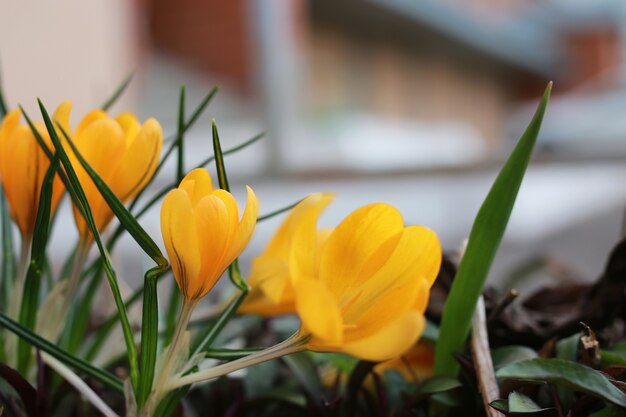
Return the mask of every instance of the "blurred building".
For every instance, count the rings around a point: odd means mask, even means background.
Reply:
[[[150,37],[156,48],[189,64],[229,88],[232,93],[266,111],[259,116],[270,132],[271,153],[288,165],[302,169],[333,169],[398,170],[475,163],[499,156],[511,135],[519,135],[520,127],[514,123],[517,132],[510,133],[509,116],[522,99],[532,99],[535,103],[549,79],[556,81],[557,93],[572,91],[599,77],[610,83],[623,61],[624,37],[611,3],[587,7],[595,12],[576,13],[554,0],[550,2],[478,0],[470,1],[346,0],[338,3],[330,0],[220,1],[184,0],[174,3],[163,0],[148,0]],[[528,109],[522,109],[523,117],[528,120]]]

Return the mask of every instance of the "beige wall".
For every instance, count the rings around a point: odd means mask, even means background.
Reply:
[[[138,52],[137,24],[133,2],[124,0],[56,0],[52,1],[38,0],[0,0],[0,65],[6,97],[13,107],[19,102],[30,112],[36,112],[35,97],[41,97],[50,108],[65,99],[73,99],[75,106],[75,114],[80,114],[99,104],[114,91],[116,87],[126,75],[139,66]],[[117,109],[130,106],[132,102],[132,94],[124,95],[124,100]]]

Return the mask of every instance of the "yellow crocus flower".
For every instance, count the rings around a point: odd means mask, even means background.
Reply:
[[[44,151],[40,146],[31,129],[27,124],[19,124],[21,114],[20,110],[13,110],[6,115],[0,127],[0,174],[10,209],[11,216],[20,230],[23,240],[29,242],[32,237],[39,201],[42,183],[50,162]],[[54,180],[51,203],[51,214],[56,209],[64,190],[62,182],[57,174]],[[43,123],[35,122],[34,124],[41,137],[50,149],[54,149],[47,131]],[[70,102],[64,102],[58,108],[55,117],[64,112]]]
[[[248,198],[246,208],[241,218],[234,197],[227,191],[213,188],[209,173],[205,169],[199,168],[187,174],[178,187],[167,194],[163,202],[161,212],[161,226],[164,243],[171,262],[173,274],[186,301],[196,301],[205,295],[214,285],[225,270],[241,253],[249,241],[256,224],[258,212],[258,203],[255,195],[251,188],[247,187]]]
[[[306,198],[292,211],[262,255],[254,260],[250,280],[252,291],[250,299],[243,303],[240,312],[258,314],[267,316],[297,312],[302,321],[301,335],[310,334],[311,338],[307,345],[310,350],[345,352],[364,359],[385,360],[400,355],[413,345],[423,330],[424,322],[423,313],[427,305],[429,290],[438,272],[441,261],[441,249],[436,235],[429,229],[419,226],[404,227],[401,214],[391,206],[379,203],[362,207],[350,215],[334,230],[317,230],[317,218],[333,198],[327,194],[316,194]]]
[[[366,360],[381,361],[395,357],[407,351],[417,340],[424,329],[425,321],[423,316],[428,300],[429,290],[437,275],[441,262],[441,248],[437,237],[432,230],[419,226],[404,226],[401,214],[394,207],[381,203],[375,203],[363,207],[353,212],[334,229],[322,247],[316,251],[317,231],[315,225],[318,213],[314,213],[293,235],[290,264],[290,273],[296,297],[296,310],[302,321],[300,335],[311,335],[306,347],[310,350],[344,352]]]
[[[159,161],[163,141],[161,125],[151,117],[141,125],[135,116],[125,112],[114,119],[99,109],[88,113],[81,121],[73,135],[69,129],[69,117],[70,107],[57,118],[66,131],[70,134],[79,152],[89,164],[122,202],[126,202],[133,198],[151,180]],[[71,151],[70,157],[78,178],[84,190],[98,230],[104,230],[114,215],[86,171],[82,167]],[[82,242],[90,242],[92,238],[90,230],[78,209],[74,206],[74,216]]]
[[[301,326],[298,332],[281,343],[237,360],[187,375],[171,379],[166,386],[166,391],[230,373],[262,362],[307,349],[322,352],[344,352],[365,360],[386,361],[404,354],[414,345],[424,330],[425,322],[423,315],[426,308],[430,289],[439,271],[442,256],[439,240],[432,230],[419,226],[404,226],[401,214],[394,207],[381,203],[371,204],[358,209],[347,217],[333,230],[317,230],[317,219],[333,197],[327,194],[314,194],[297,205],[263,254],[255,260],[253,268],[253,300],[245,307],[250,311],[269,313],[294,309],[301,319]]]

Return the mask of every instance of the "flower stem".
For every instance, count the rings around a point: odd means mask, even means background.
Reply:
[[[17,321],[19,314],[19,309],[22,301],[23,289],[28,268],[30,250],[32,239],[32,237],[27,236],[22,238],[20,252],[20,256],[13,287],[12,295],[10,300],[9,317]]]
[[[245,368],[290,354],[306,350],[306,345],[311,336],[296,333],[284,341],[276,345],[255,353],[233,361],[178,378],[170,383],[167,387],[168,391],[198,382],[209,380]]]
[[[156,379],[152,392],[145,405],[142,415],[150,415],[152,408],[157,406],[163,397],[169,390],[167,386],[170,378],[174,361],[180,348],[182,339],[187,327],[192,313],[198,301],[191,301],[184,299],[179,318],[175,329],[174,334],[162,366]]]

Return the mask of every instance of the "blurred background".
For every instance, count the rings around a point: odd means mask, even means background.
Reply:
[[[522,133],[548,81],[555,81],[554,93],[540,135],[537,152],[525,180],[491,278],[505,283],[525,272],[561,277],[574,275],[589,281],[600,275],[610,248],[621,238],[626,195],[626,7],[624,0],[341,0],[133,0],[57,0],[53,2],[0,0],[0,66],[5,93],[12,107],[18,103],[34,114],[36,96],[52,107],[68,97],[75,102],[74,125],[86,111],[103,103],[129,73],[134,73],[132,84],[112,111],[134,110],[142,118],[157,117],[167,136],[175,132],[180,85],[187,86],[187,113],[191,112],[215,84],[221,89],[200,121],[187,136],[186,158],[189,166],[212,153],[210,123],[215,117],[225,149],[236,145],[265,130],[265,139],[226,160],[233,190],[243,203],[244,183],[252,186],[260,197],[262,214],[278,209],[314,191],[331,191],[338,197],[321,221],[332,226],[356,207],[374,201],[386,201],[400,208],[407,222],[426,225],[437,231],[445,248],[453,251],[470,232],[472,220],[506,156]],[[277,218],[260,225],[243,265],[263,248],[281,219]],[[158,207],[141,221],[156,237],[160,237]],[[115,256],[123,265],[140,251],[128,240]],[[56,226],[54,238],[73,243],[72,227]],[[175,174],[172,162],[154,183],[161,187]],[[141,277],[143,266],[127,269],[126,275]],[[73,222],[67,210],[61,210],[61,222]]]

